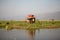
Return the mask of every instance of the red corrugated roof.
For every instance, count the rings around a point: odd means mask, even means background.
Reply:
[[[34,14],[29,14],[28,13],[27,18],[36,18],[32,15]]]

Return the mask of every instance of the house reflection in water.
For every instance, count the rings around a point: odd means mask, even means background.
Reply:
[[[35,34],[35,30],[33,31],[28,30],[27,33],[28,31],[29,40],[34,40]]]

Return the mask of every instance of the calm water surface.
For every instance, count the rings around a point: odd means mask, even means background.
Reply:
[[[5,29],[0,29],[0,40],[59,40],[60,38],[60,28],[56,28],[58,29],[42,29],[34,31],[26,30],[20,30],[14,29],[7,32]]]

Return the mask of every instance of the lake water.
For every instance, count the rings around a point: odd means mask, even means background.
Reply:
[[[56,28],[58,29],[42,29],[34,31],[24,30],[21,29],[21,30],[14,29],[7,32],[5,29],[0,29],[0,40],[59,40],[60,38],[60,28]]]

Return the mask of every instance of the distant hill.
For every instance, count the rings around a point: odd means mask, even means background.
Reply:
[[[53,13],[46,13],[42,14],[44,13],[39,13],[35,14],[37,20],[38,19],[43,20],[47,20],[51,19],[60,20],[60,12],[55,12]],[[25,20],[26,19],[26,15],[28,14],[20,14],[22,15],[10,16],[6,15],[8,16],[2,16],[1,15],[0,20]],[[12,14],[11,13],[11,15],[12,15]]]
[[[60,12],[57,12],[53,13],[48,13],[42,14],[38,14],[38,19],[45,20],[49,19],[53,19],[60,20]]]

